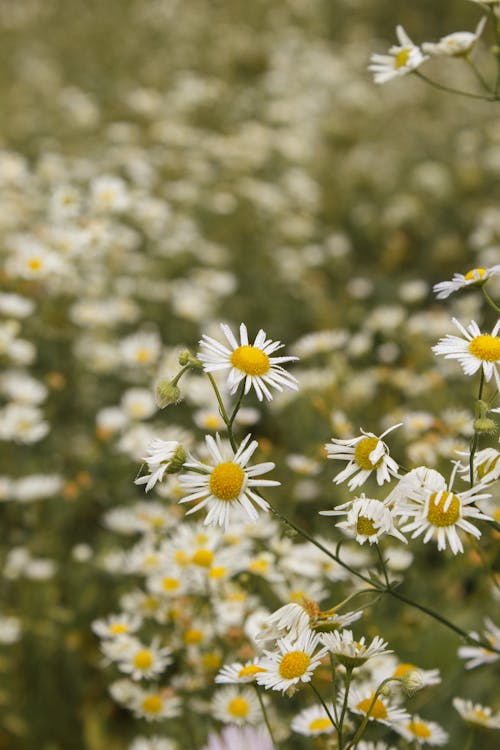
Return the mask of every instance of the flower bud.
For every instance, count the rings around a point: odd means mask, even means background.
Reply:
[[[182,445],[178,445],[172,458],[171,458],[166,471],[167,474],[172,474],[177,473],[181,470],[186,459],[186,452]]]
[[[181,399],[181,392],[178,386],[172,384],[172,382],[164,380],[158,383],[156,387],[156,402],[158,407],[162,409],[169,405],[178,403]]]
[[[409,670],[401,679],[401,684],[404,691],[408,697],[412,697],[413,695],[424,687],[424,680],[422,674],[417,670]]]

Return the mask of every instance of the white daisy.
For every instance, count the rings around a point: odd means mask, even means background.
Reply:
[[[494,376],[498,388],[500,391],[500,374],[497,367],[500,362],[500,339],[498,335],[500,328],[500,317],[495,325],[491,334],[481,333],[476,321],[471,321],[467,329],[463,327],[457,319],[453,318],[454,323],[463,335],[463,338],[449,334],[440,340],[436,346],[431,348],[436,355],[444,355],[446,359],[457,359],[466,375],[473,375],[482,368],[487,383]]]
[[[361,667],[369,658],[390,653],[392,652],[386,648],[388,644],[382,640],[379,636],[375,636],[369,645],[365,644],[365,639],[364,635],[358,642],[354,639],[352,631],[348,630],[344,630],[340,633],[337,631],[329,633],[321,633],[320,638],[322,643],[337,659],[342,665],[351,669]]]
[[[487,269],[483,268],[475,268],[470,270],[465,274],[455,273],[451,281],[445,281],[434,284],[433,289],[438,299],[445,299],[453,293],[469,286],[479,286],[483,284],[492,276],[500,273],[500,264]]]
[[[415,714],[408,720],[392,727],[393,729],[401,735],[406,741],[422,745],[438,746],[446,744],[449,738],[447,734],[440,725],[435,722],[425,720]]]
[[[292,719],[291,726],[292,731],[307,736],[318,736],[322,734],[329,734],[335,731],[334,725],[323,707],[315,705],[304,709]]]
[[[382,534],[387,533],[406,543],[406,539],[395,526],[391,510],[379,500],[367,498],[363,495],[330,511],[320,511],[320,515],[331,516],[348,514],[346,520],[336,524],[336,526],[354,534],[357,542],[363,545],[367,540],[370,544],[377,543]]]
[[[303,634],[307,632],[312,632],[311,625],[311,615],[303,605],[295,602],[284,605],[267,617],[262,626],[260,631],[256,636],[256,641],[266,641],[280,638],[287,636],[293,639],[297,639]]]
[[[267,671],[258,674],[256,678],[257,684],[266,688],[284,692],[300,682],[310,682],[314,671],[319,665],[321,660],[327,653],[327,648],[321,647],[317,650],[320,645],[320,640],[318,635],[311,632],[305,632],[296,639],[286,637],[278,640],[276,644],[276,651],[265,651],[265,656],[262,660],[262,665]]]
[[[333,481],[338,485],[350,477],[352,477],[347,485],[351,491],[362,485],[375,470],[378,485],[391,480],[391,476],[398,476],[398,464],[389,456],[389,450],[382,438],[402,424],[400,423],[389,428],[379,436],[361,429],[362,435],[356,438],[345,440],[333,438],[325,447],[328,459],[345,460],[349,462],[345,469],[336,476]]]
[[[130,675],[132,679],[137,680],[152,678],[162,673],[168,665],[172,663],[171,652],[169,648],[160,648],[157,638],[152,642],[150,646],[146,646],[136,639],[130,641],[130,645],[129,652],[122,657],[118,664],[120,671]]]
[[[204,464],[197,460],[184,464],[184,468],[197,473],[183,474],[178,478],[183,488],[190,493],[179,502],[199,501],[187,512],[190,514],[208,505],[208,512],[204,522],[205,525],[221,525],[227,530],[231,509],[236,507],[244,510],[249,519],[254,521],[259,517],[253,503],[266,512],[270,505],[251,488],[258,487],[278,486],[280,482],[258,478],[263,474],[273,469],[275,464],[271,462],[260,463],[253,466],[247,466],[248,462],[258,446],[257,440],[250,442],[250,434],[245,438],[235,454],[229,446],[224,445],[218,434],[214,438],[206,435],[206,444],[214,465]]]
[[[483,484],[489,484],[500,478],[500,452],[494,448],[488,447],[475,453],[473,462],[474,478],[475,483],[480,482]],[[464,456],[464,463],[460,465],[459,473],[468,479],[470,471],[469,462],[469,453],[459,454]]]
[[[415,488],[408,497],[400,502],[395,510],[396,514],[412,518],[410,522],[402,527],[403,532],[412,532],[412,539],[424,534],[422,542],[426,543],[433,538],[437,538],[438,550],[444,550],[448,544],[454,555],[464,551],[461,539],[458,534],[458,528],[478,538],[482,533],[467,519],[492,520],[475,506],[475,502],[492,497],[489,493],[483,492],[484,486],[480,484],[462,492],[452,492],[452,486],[455,472],[454,470],[448,487],[439,489],[434,491],[427,488]]]
[[[177,746],[171,739],[158,736],[152,736],[148,737],[136,737],[128,748],[128,750],[176,750]]]
[[[145,490],[148,492],[154,487],[157,482],[161,482],[165,473],[169,473],[177,471],[181,468],[185,455],[183,448],[177,441],[167,441],[157,438],[151,441],[147,448],[147,453],[142,459],[148,466],[149,474],[135,478],[134,483],[138,485],[142,484],[146,484]]]
[[[371,57],[371,64],[367,67],[373,72],[375,83],[381,84],[400,76],[406,75],[420,66],[427,58],[422,52],[418,46],[414,44],[407,34],[402,26],[398,25],[395,29],[399,44],[391,47],[386,55],[374,54]]]
[[[255,724],[260,722],[262,715],[260,706],[254,690],[250,688],[239,688],[231,686],[216,691],[212,699],[211,706],[211,712],[214,717],[220,721],[239,725],[248,724]]]
[[[459,657],[468,660],[465,664],[465,669],[472,669],[476,667],[498,661],[500,657],[498,653],[476,646],[471,646],[467,645],[459,647],[458,652]],[[484,640],[490,643],[495,649],[500,649],[500,628],[495,625],[488,617],[485,621]],[[477,633],[473,632],[469,634],[477,640],[479,637]]]
[[[258,674],[265,671],[265,668],[261,666],[259,660],[248,661],[245,665],[238,662],[226,665],[222,668],[215,678],[215,682],[219,684],[237,684],[255,682],[257,673]]]
[[[487,20],[487,16],[483,16],[480,20],[476,28],[475,32],[454,32],[443,37],[436,43],[422,43],[422,51],[433,56],[465,57],[471,52],[482,33]]]
[[[282,363],[298,360],[296,356],[276,357],[270,356],[284,345],[279,342],[274,342],[266,337],[265,331],[260,329],[253,343],[249,344],[247,327],[242,323],[240,327],[240,342],[238,342],[228,325],[221,324],[221,328],[229,344],[229,347],[206,335],[199,342],[204,351],[197,356],[203,364],[204,371],[209,372],[230,369],[227,379],[227,385],[231,394],[235,393],[240,383],[244,380],[244,391],[246,395],[253,386],[260,402],[264,397],[271,401],[272,395],[268,385],[280,391],[285,387],[297,390],[297,380],[281,367]]]
[[[456,697],[453,700],[453,705],[465,722],[473,727],[500,729],[500,714],[493,715],[491,707],[486,707],[478,703],[476,705],[471,701]]]
[[[224,728],[220,734],[211,733],[208,738],[208,742],[201,750],[274,750],[272,742],[266,729],[262,727],[245,727],[229,726]]]
[[[348,699],[348,706],[350,711],[365,717],[369,714],[369,721],[376,721],[388,726],[392,727],[396,724],[409,719],[410,717],[407,711],[392,703],[385,696],[379,695],[375,700],[372,707],[373,698],[375,694],[373,688],[369,685],[361,686],[351,688]],[[339,696],[339,704],[342,705],[344,697],[342,690]]]
[[[91,626],[94,633],[102,638],[116,638],[136,632],[142,623],[142,618],[135,614],[121,613],[117,615],[110,615],[105,619],[100,619],[93,621]]]
[[[143,718],[149,721],[159,721],[166,718],[176,718],[181,712],[181,700],[168,688],[151,691],[140,691],[135,695],[130,707],[133,711],[135,716],[139,718]]]

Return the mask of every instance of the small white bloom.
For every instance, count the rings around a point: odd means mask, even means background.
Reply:
[[[128,653],[124,654],[118,661],[118,666],[121,671],[130,675],[133,680],[149,679],[157,676],[162,673],[165,669],[172,661],[170,648],[160,648],[157,640],[153,641],[150,646],[146,646],[136,639],[130,639],[129,644]]]
[[[395,29],[399,44],[391,47],[386,55],[374,54],[371,57],[371,64],[367,67],[373,72],[375,83],[381,84],[393,79],[393,78],[403,76],[417,69],[424,61],[428,59],[422,52],[418,46],[414,44],[407,34],[402,26],[398,25]]]
[[[211,702],[211,712],[214,717],[225,723],[231,723],[239,725],[248,724],[255,724],[260,722],[262,716],[259,702],[253,689],[249,688],[239,688],[231,686],[216,691]]]
[[[265,669],[260,665],[259,660],[248,661],[245,665],[238,662],[226,665],[222,668],[215,678],[215,682],[222,684],[226,683],[231,684],[237,684],[255,682],[257,673],[265,671]]]
[[[299,682],[310,682],[314,671],[319,665],[321,660],[327,653],[327,649],[320,646],[319,635],[306,630],[296,639],[288,637],[277,640],[275,651],[266,651],[261,663],[266,670],[258,674],[256,678],[257,684],[278,691],[284,692]]]
[[[498,369],[500,362],[500,339],[498,335],[500,328],[500,317],[495,325],[491,334],[481,333],[476,321],[471,321],[467,329],[462,326],[458,320],[454,318],[453,322],[463,334],[463,338],[449,334],[438,342],[432,349],[436,355],[442,355],[447,359],[457,359],[466,375],[474,375],[481,367],[488,383],[493,376],[500,391],[500,373]]]
[[[307,736],[318,736],[322,734],[329,734],[335,731],[334,727],[331,720],[323,707],[315,705],[304,709],[292,719],[291,728],[294,732]]]
[[[441,726],[435,722],[425,720],[415,714],[410,719],[403,722],[401,724],[393,725],[393,729],[409,742],[419,745],[441,746],[447,743],[449,738],[447,733],[443,730]]]
[[[167,441],[157,438],[152,440],[147,449],[147,453],[142,459],[148,466],[149,474],[135,478],[134,483],[138,485],[146,484],[145,490],[148,492],[154,487],[156,483],[162,481],[165,473],[169,468],[178,451],[181,446],[177,441]]]
[[[500,655],[493,651],[477,646],[466,645],[459,647],[458,652],[459,657],[467,660],[465,664],[465,669],[472,669],[482,665],[496,662],[500,659]],[[492,645],[495,649],[500,649],[500,628],[495,625],[490,618],[486,618],[485,621],[484,639]],[[476,639],[479,637],[477,633],[473,632],[469,634]]]
[[[371,685],[362,686],[352,687],[348,697],[348,706],[350,711],[365,717],[368,715],[369,721],[376,721],[388,726],[394,727],[397,724],[410,718],[408,712],[404,709],[392,703],[384,696],[380,695],[374,700],[375,694]],[[343,690],[339,695],[339,704],[344,699]]]
[[[361,429],[362,436],[348,440],[334,439],[325,445],[328,458],[336,460],[348,460],[348,465],[333,480],[337,485],[351,477],[348,486],[351,491],[362,485],[375,470],[377,482],[380,485],[398,475],[398,464],[390,457],[388,447],[382,440],[387,434],[401,425],[401,423],[389,428],[379,436]]]
[[[456,697],[453,700],[453,705],[464,721],[464,722],[473,727],[496,729],[500,729],[500,714],[493,714],[491,707],[486,707],[478,703],[476,705],[471,701]]]
[[[322,643],[337,659],[344,666],[350,668],[357,668],[363,665],[370,658],[376,656],[384,655],[392,652],[386,648],[387,644],[380,636],[375,636],[369,645],[365,644],[365,638],[364,636],[358,641],[354,639],[352,631],[348,630],[344,630],[341,632],[335,631],[331,633],[321,633],[320,638]]]
[[[487,268],[475,268],[470,270],[465,274],[455,273],[451,281],[446,281],[440,282],[434,285],[433,289],[438,299],[445,299],[453,293],[471,286],[479,286],[485,283],[491,277],[500,273],[500,264]]]
[[[354,534],[357,542],[363,544],[367,541],[371,544],[377,543],[382,534],[388,533],[407,544],[406,537],[396,528],[391,510],[382,502],[376,499],[367,498],[363,495],[330,511],[320,511],[320,514],[325,516],[348,515],[346,520],[335,525],[339,528],[343,528],[346,532]]]
[[[487,20],[487,16],[483,16],[480,20],[476,28],[475,32],[455,32],[441,38],[438,43],[422,43],[422,50],[432,56],[442,56],[461,57],[466,56],[471,52],[482,33]]]

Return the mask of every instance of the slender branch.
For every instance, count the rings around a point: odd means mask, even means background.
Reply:
[[[478,81],[481,87],[487,91],[491,95],[496,94],[486,81],[480,71],[473,62],[469,56],[465,56],[465,60]]]
[[[239,391],[238,398],[234,408],[227,424],[228,430],[232,431],[232,426],[240,408],[244,394],[244,379],[240,386]]]
[[[228,436],[232,447],[235,452],[237,451],[237,447],[232,431],[232,425],[229,418],[216,383],[211,373],[206,373],[209,379],[218,402],[219,408],[220,413],[222,418],[228,429]]]
[[[267,730],[270,736],[273,748],[277,749],[278,747],[274,738],[272,730],[267,713],[261,692],[259,691],[258,687],[254,682],[254,687],[257,695]]]
[[[375,545],[383,573],[385,579],[387,590],[391,590],[391,584],[388,575],[387,570],[383,556],[378,543],[375,544]]]
[[[321,703],[329,718],[333,725],[337,730],[337,724],[335,719],[323,698],[315,686],[311,681],[309,684],[311,688],[316,695],[318,699]]]
[[[479,433],[475,430],[472,438],[470,451],[469,462],[469,480],[472,488],[474,484],[474,457],[477,449],[479,437]],[[481,368],[480,380],[477,401],[481,401],[483,392],[484,384],[484,370]]]
[[[345,691],[343,703],[340,718],[338,732],[338,750],[343,750],[343,740],[342,736],[343,732],[343,726],[348,704],[349,691],[351,683],[353,668],[346,668],[345,685]]]
[[[373,695],[372,700],[361,725],[345,750],[351,750],[351,748],[355,748],[358,744],[365,730],[369,720],[370,715],[374,708],[377,700],[385,685],[392,681],[400,681],[400,678],[389,677],[382,681]]]
[[[500,315],[500,307],[496,305],[496,304],[486,290],[484,283],[481,287],[481,290],[487,302],[492,308],[496,312]]]
[[[482,94],[476,94],[471,92],[467,92],[447,86],[432,80],[418,70],[414,70],[412,73],[433,87],[439,90],[458,95],[470,98],[488,101],[498,101],[498,96],[496,95],[487,96]]]

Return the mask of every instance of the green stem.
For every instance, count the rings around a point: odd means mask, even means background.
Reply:
[[[378,698],[385,685],[389,682],[395,680],[400,681],[400,678],[389,677],[381,682],[377,688],[362,723],[351,741],[345,750],[351,750],[351,748],[355,748],[359,742],[365,730],[369,720],[371,712],[372,712]]]
[[[497,101],[498,99],[497,95],[486,96],[486,95],[467,92],[444,85],[432,80],[418,70],[414,70],[412,73],[433,87],[439,90],[458,95],[470,98],[483,100],[486,101]]]
[[[243,380],[239,388],[239,392],[237,401],[230,417],[228,425],[228,430],[232,430],[232,426],[240,408],[244,394],[244,382]]]
[[[334,727],[337,728],[337,724],[335,719],[323,698],[315,686],[311,681],[309,684],[311,688],[322,705]]]
[[[474,736],[475,733],[473,728],[471,728],[468,735],[465,746],[464,745],[464,750],[472,750],[473,746]]]
[[[480,71],[473,62],[469,55],[464,58],[473,73],[478,81],[481,87],[487,91],[491,96],[495,93],[488,84],[482,75]]]
[[[391,584],[388,575],[386,566],[383,557],[382,553],[378,544],[377,542],[375,545],[379,559],[380,564],[382,569],[386,584],[387,590],[391,590]]]
[[[176,386],[179,381],[185,373],[193,367],[191,364],[188,364],[182,367],[182,368],[172,380],[171,383],[172,386]]]
[[[497,59],[497,73],[494,91],[495,94],[497,97],[500,90],[500,21],[496,15],[495,10],[492,8],[489,9],[491,19],[494,27],[495,39],[495,51]]]
[[[345,685],[345,693],[340,717],[338,731],[338,750],[343,750],[343,726],[347,709],[349,693],[352,678],[353,668],[346,668]]]
[[[496,305],[496,304],[486,290],[484,283],[481,287],[481,290],[487,302],[492,308],[493,310],[499,314],[500,314],[500,307]]]
[[[474,431],[471,443],[469,461],[469,480],[472,488],[474,484],[474,457],[477,450],[479,435],[478,431]],[[477,401],[481,401],[483,392],[484,384],[484,371],[481,367],[481,371],[480,380]]]
[[[334,659],[333,654],[329,652],[330,663],[332,671],[332,701],[333,711],[336,721],[335,726],[338,732],[338,722],[339,720],[337,706],[337,695],[336,686],[337,682],[336,675],[336,668]]]
[[[228,430],[228,436],[232,447],[234,452],[236,453],[237,447],[232,431],[232,426],[223,402],[218,388],[214,378],[211,373],[206,373],[209,379],[218,402],[220,414]]]
[[[272,745],[275,750],[277,750],[278,746],[273,736],[272,730],[264,703],[262,696],[257,686],[254,682],[254,686],[261,709],[266,727],[271,739]]]

